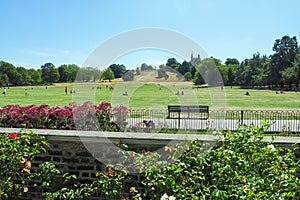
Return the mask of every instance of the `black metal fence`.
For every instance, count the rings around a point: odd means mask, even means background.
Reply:
[[[134,125],[140,123],[144,121],[154,121],[156,129],[160,129],[164,128],[186,130],[204,130],[211,129],[232,130],[236,130],[240,124],[260,126],[261,122],[265,120],[272,123],[272,124],[268,131],[273,132],[300,132],[300,110],[220,110],[213,110],[209,111],[209,119],[199,119],[199,113],[189,113],[188,117],[183,113],[176,118],[175,116],[171,119],[168,118],[168,110],[164,109],[160,110],[142,109],[133,109],[130,113],[129,117],[127,121],[129,125]]]

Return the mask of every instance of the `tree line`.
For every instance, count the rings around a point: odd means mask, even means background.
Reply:
[[[169,79],[169,72],[175,73],[178,78],[188,81],[193,81],[195,85],[207,84],[222,84],[231,86],[252,87],[266,87],[270,89],[275,88],[283,88],[291,90],[297,88],[300,82],[300,47],[295,36],[291,37],[286,35],[281,38],[275,40],[272,50],[275,52],[271,55],[262,55],[258,52],[253,54],[252,58],[248,58],[240,62],[235,58],[229,58],[223,63],[218,59],[213,57],[202,59],[199,56],[194,59],[191,55],[191,60],[180,63],[174,58],[169,58],[166,63],[161,65],[157,68],[145,63],[133,70],[127,68],[122,64],[112,64],[106,69],[102,71],[94,67],[88,67],[80,68],[76,65],[72,64],[65,64],[56,68],[52,63],[46,63],[39,69],[27,69],[23,67],[16,67],[12,64],[4,61],[0,62],[0,86],[15,85],[13,86],[28,85],[51,84],[57,82],[74,82],[75,80],[82,81],[96,81],[105,79],[110,81],[116,78],[121,78],[125,81],[129,81],[134,80],[134,76],[139,75],[144,71],[157,70],[157,78]],[[215,74],[220,72],[222,80],[219,80]]]
[[[286,35],[281,38],[275,40],[273,47],[274,54],[268,56],[266,55],[262,55],[258,52],[253,54],[252,58],[246,59],[240,62],[235,58],[227,58],[224,64],[218,59],[212,57],[201,60],[199,57],[195,59],[191,58],[189,62],[185,61],[178,63],[175,58],[168,58],[166,65],[160,65],[158,71],[158,77],[168,79],[168,72],[175,72],[179,78],[181,77],[188,81],[193,81],[195,85],[207,84],[207,82],[211,82],[211,84],[222,84],[230,86],[236,85],[246,88],[262,87],[272,89],[282,89],[284,88],[290,90],[298,88],[300,81],[300,47],[295,36],[293,37]],[[216,75],[218,70],[222,78],[220,81]],[[205,77],[207,81],[203,81]]]
[[[93,82],[98,81],[104,79],[111,81],[115,78],[121,78],[121,77],[125,80],[133,80],[135,70],[126,70],[126,67],[124,65],[114,64],[110,65],[108,69],[103,71],[95,67],[80,67],[74,64],[64,64],[57,67],[51,63],[46,63],[41,66],[40,69],[27,69],[23,67],[16,67],[12,64],[4,61],[0,61],[0,87],[13,86],[39,85],[46,84],[50,84],[62,82],[72,82],[76,81],[87,82],[91,81]]]
[[[157,68],[151,66],[144,63],[135,70],[126,70],[125,66],[114,64],[114,66],[107,69],[110,73],[112,77],[116,72],[116,68],[123,68],[123,70],[119,70],[118,77],[123,77],[124,81],[133,80],[134,75],[139,75],[142,71],[157,70],[157,78],[163,78],[167,80],[169,77],[170,72],[175,73],[178,78],[188,81],[193,81],[195,85],[207,84],[212,86],[216,85],[239,86],[245,88],[254,88],[283,89],[292,90],[298,88],[300,81],[300,47],[298,44],[296,36],[291,37],[286,35],[281,38],[275,40],[272,50],[275,52],[271,55],[262,55],[258,52],[253,54],[252,58],[248,58],[240,62],[237,58],[227,58],[223,64],[219,59],[213,57],[202,59],[199,56],[194,59],[192,55],[190,61],[184,61],[180,63],[174,58],[169,58],[166,63],[161,65]],[[220,72],[221,78],[215,76]]]
[[[11,86],[37,85],[44,84],[51,84],[55,82],[73,82],[76,78],[76,76],[80,68],[73,64],[66,64],[62,65],[57,68],[51,63],[46,63],[42,65],[40,69],[27,69],[23,67],[16,67],[12,64],[4,61],[0,61],[0,87]]]
[[[252,58],[246,59],[239,64],[236,59],[227,59],[224,66],[217,62],[216,63],[222,75],[225,85],[238,85],[242,87],[266,87],[270,89],[281,89],[285,88],[290,90],[298,88],[300,81],[300,48],[297,41],[297,37],[291,37],[286,35],[279,39],[275,40],[272,50],[274,51],[274,54],[268,56],[266,55],[262,55],[258,52],[253,54]]]

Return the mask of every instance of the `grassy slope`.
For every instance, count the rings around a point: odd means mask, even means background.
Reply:
[[[78,99],[87,100],[91,100],[97,103],[104,101],[110,102],[114,105],[125,105],[134,108],[165,108],[171,104],[199,104],[212,106],[211,97],[207,88],[203,88],[193,89],[191,84],[184,83],[184,85],[172,82],[156,83],[151,83],[139,82],[129,83],[119,82],[118,84],[112,83],[114,90],[112,91],[105,87],[105,83],[101,84],[101,89],[91,88],[94,86],[84,86],[83,88],[79,88],[79,86],[74,86],[77,91],[73,99],[69,92],[66,96],[64,90],[65,84],[61,84],[56,86],[49,86],[47,90],[43,87],[20,87],[11,87],[7,89],[8,95],[4,97],[1,93],[0,98],[0,107],[9,104],[18,104],[22,105],[35,104],[37,105],[44,104],[63,106],[73,102],[71,101],[79,102]],[[300,96],[295,92],[287,92],[284,94],[275,94],[275,91],[263,90],[254,90],[225,87],[224,90],[226,94],[226,104],[228,109],[300,109]],[[214,99],[221,88],[214,88],[215,92]],[[174,95],[177,91],[181,92],[184,91],[184,95]],[[28,88],[28,96],[24,95],[24,88]],[[123,96],[124,91],[128,91],[128,96]],[[247,90],[250,94],[250,96],[246,96],[244,95]],[[69,85],[69,90],[74,87]],[[225,100],[221,98],[222,103]]]

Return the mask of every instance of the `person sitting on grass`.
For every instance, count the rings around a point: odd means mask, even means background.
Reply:
[[[250,93],[248,92],[245,93],[246,96],[250,96]]]
[[[4,96],[6,96],[7,92],[6,93],[6,88],[4,88],[3,93]]]

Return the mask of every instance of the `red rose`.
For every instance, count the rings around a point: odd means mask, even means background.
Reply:
[[[15,133],[10,133],[9,136],[10,139],[15,139],[17,136],[17,134]]]
[[[108,177],[109,176],[114,176],[115,172],[112,168],[109,167],[107,170]]]

